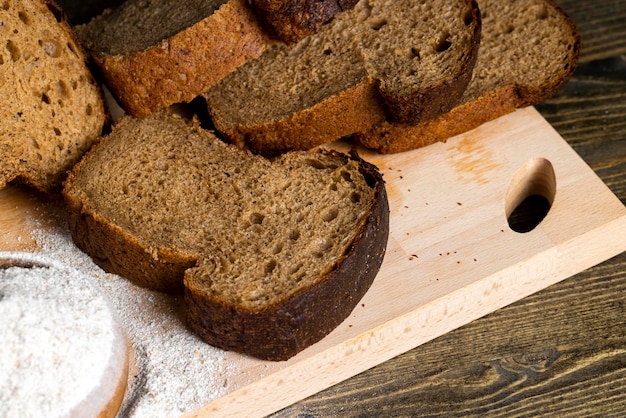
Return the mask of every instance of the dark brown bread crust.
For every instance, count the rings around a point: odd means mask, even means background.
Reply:
[[[123,276],[139,286],[170,294],[183,294],[182,278],[186,269],[193,267],[196,263],[198,255],[166,248],[155,249],[153,253],[134,236],[114,225],[106,219],[83,208],[82,202],[75,196],[65,193],[65,199],[68,210],[68,223],[72,238],[76,245],[91,257],[93,261],[107,272]]]
[[[376,190],[374,202],[369,215],[361,226],[356,239],[348,251],[336,264],[334,269],[318,282],[279,304],[255,311],[225,304],[205,294],[194,284],[193,269],[185,272],[185,295],[188,325],[206,342],[217,347],[247,354],[264,360],[279,361],[286,360],[324,337],[346,319],[371,285],[382,263],[386,247],[389,230],[389,208],[382,176],[374,166],[361,160],[361,171]]]
[[[287,43],[295,42],[317,31],[321,26],[329,21],[338,13],[353,7],[359,0],[249,0],[253,6],[281,40]]]
[[[273,42],[253,12],[243,0],[231,0],[214,13],[191,27],[146,50],[123,55],[110,55],[91,50],[94,59],[104,79],[122,108],[130,115],[144,117],[172,104],[182,102],[189,102],[215,84],[227,74],[243,63],[258,56]]]

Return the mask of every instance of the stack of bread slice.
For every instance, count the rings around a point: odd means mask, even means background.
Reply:
[[[324,0],[312,2],[308,0],[255,0],[250,3],[245,0],[213,0],[172,2],[168,0],[129,0],[113,10],[108,10],[88,23],[77,27],[79,34],[92,55],[109,87],[125,110],[134,116],[147,116],[157,110],[177,102],[189,101],[205,91],[238,66],[260,55],[278,40],[292,43],[316,31],[336,14],[353,6],[357,0]]]
[[[324,2],[257,0],[250,5],[237,0],[204,2],[207,8],[169,21],[180,26],[164,27],[153,22],[169,10],[165,1],[152,0],[143,12],[134,9],[139,0],[130,0],[124,7],[97,18],[79,31],[98,62],[108,84],[127,113],[142,117],[173,103],[205,97],[209,116],[220,136],[241,147],[269,156],[292,150],[307,149],[348,136],[360,145],[387,153],[408,150],[449,138],[520,107],[536,104],[552,96],[574,72],[581,46],[580,37],[570,18],[551,0],[532,0],[497,2],[493,0],[457,0],[446,2],[403,0],[373,0]],[[138,33],[148,27],[154,39]],[[191,25],[181,32],[177,27]]]
[[[402,152],[431,144],[470,130],[484,123],[520,108],[537,104],[551,97],[570,77],[575,69],[581,49],[581,39],[574,24],[562,10],[550,0],[499,1],[495,0],[479,0],[482,22],[481,43],[472,79],[463,95],[451,110],[435,118],[415,124],[386,120],[372,128],[352,135],[358,144],[386,153]]]
[[[378,169],[357,156],[338,153],[318,146],[343,138],[384,153],[406,151],[446,139],[520,107],[536,104],[554,94],[573,73],[582,43],[572,20],[551,0],[455,0],[444,2],[437,0],[210,0],[176,3],[165,0],[131,0],[76,28],[102,79],[126,113],[72,170],[63,188],[75,243],[106,269],[154,290],[185,293],[189,324],[207,343],[270,360],[285,360],[321,339],[346,318],[370,285],[382,263],[389,231],[388,206],[384,183]],[[202,103],[202,112],[189,120],[171,113],[173,103]]]
[[[269,156],[290,149],[305,149],[345,136],[351,136],[357,144],[387,152],[404,151],[446,139],[518,108],[538,103],[553,95],[574,71],[581,47],[580,37],[570,18],[551,0],[496,1],[490,0],[444,2],[363,0],[350,11],[337,16],[332,24],[294,46],[277,46],[227,76],[205,94],[209,112],[218,131],[232,142]]]

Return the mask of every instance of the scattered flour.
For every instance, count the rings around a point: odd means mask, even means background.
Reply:
[[[119,416],[123,417],[142,418],[176,417],[193,410],[218,397],[227,390],[228,376],[235,372],[236,366],[222,361],[224,352],[205,343],[195,336],[185,325],[183,299],[141,288],[116,275],[106,273],[92,262],[90,258],[76,247],[71,239],[65,220],[61,218],[52,229],[46,227],[45,232],[35,224],[33,235],[42,254],[57,260],[93,278],[117,311],[122,324],[130,338],[134,352],[135,367],[131,367],[129,385]]]

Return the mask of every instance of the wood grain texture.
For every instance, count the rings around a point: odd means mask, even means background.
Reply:
[[[602,0],[596,1],[566,0],[555,0],[574,21],[582,34],[584,55],[580,57],[582,63],[590,62],[620,55],[626,53],[626,17],[626,4],[621,0]]]
[[[626,277],[626,252],[614,258],[423,345],[277,413],[274,417],[379,416],[501,416],[505,417],[526,416],[622,417],[626,415]],[[626,26],[626,3],[622,0],[590,2],[579,0],[557,1],[576,23],[584,38],[581,62],[573,78],[558,95],[537,107],[543,115],[594,170],[622,202],[626,202]]]

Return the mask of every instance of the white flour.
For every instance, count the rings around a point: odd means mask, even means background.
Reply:
[[[65,267],[12,267],[0,269],[0,327],[3,331],[0,335],[0,417],[70,416],[74,407],[78,405],[83,414],[94,414],[103,409],[114,392],[122,376],[125,361],[126,342],[107,301],[96,288],[89,283],[88,279]],[[27,254],[20,259],[26,261]]]
[[[185,327],[183,297],[174,297],[138,287],[118,276],[106,273],[93,263],[91,259],[73,244],[64,219],[60,219],[53,231],[35,228],[34,237],[43,255],[53,258],[74,268],[93,278],[97,285],[102,289],[119,314],[121,321],[131,340],[135,353],[136,369],[134,374],[131,368],[131,381],[119,416],[138,418],[176,417],[191,411],[217,397],[225,391],[229,375],[233,366],[222,361],[223,351],[204,343]]]

